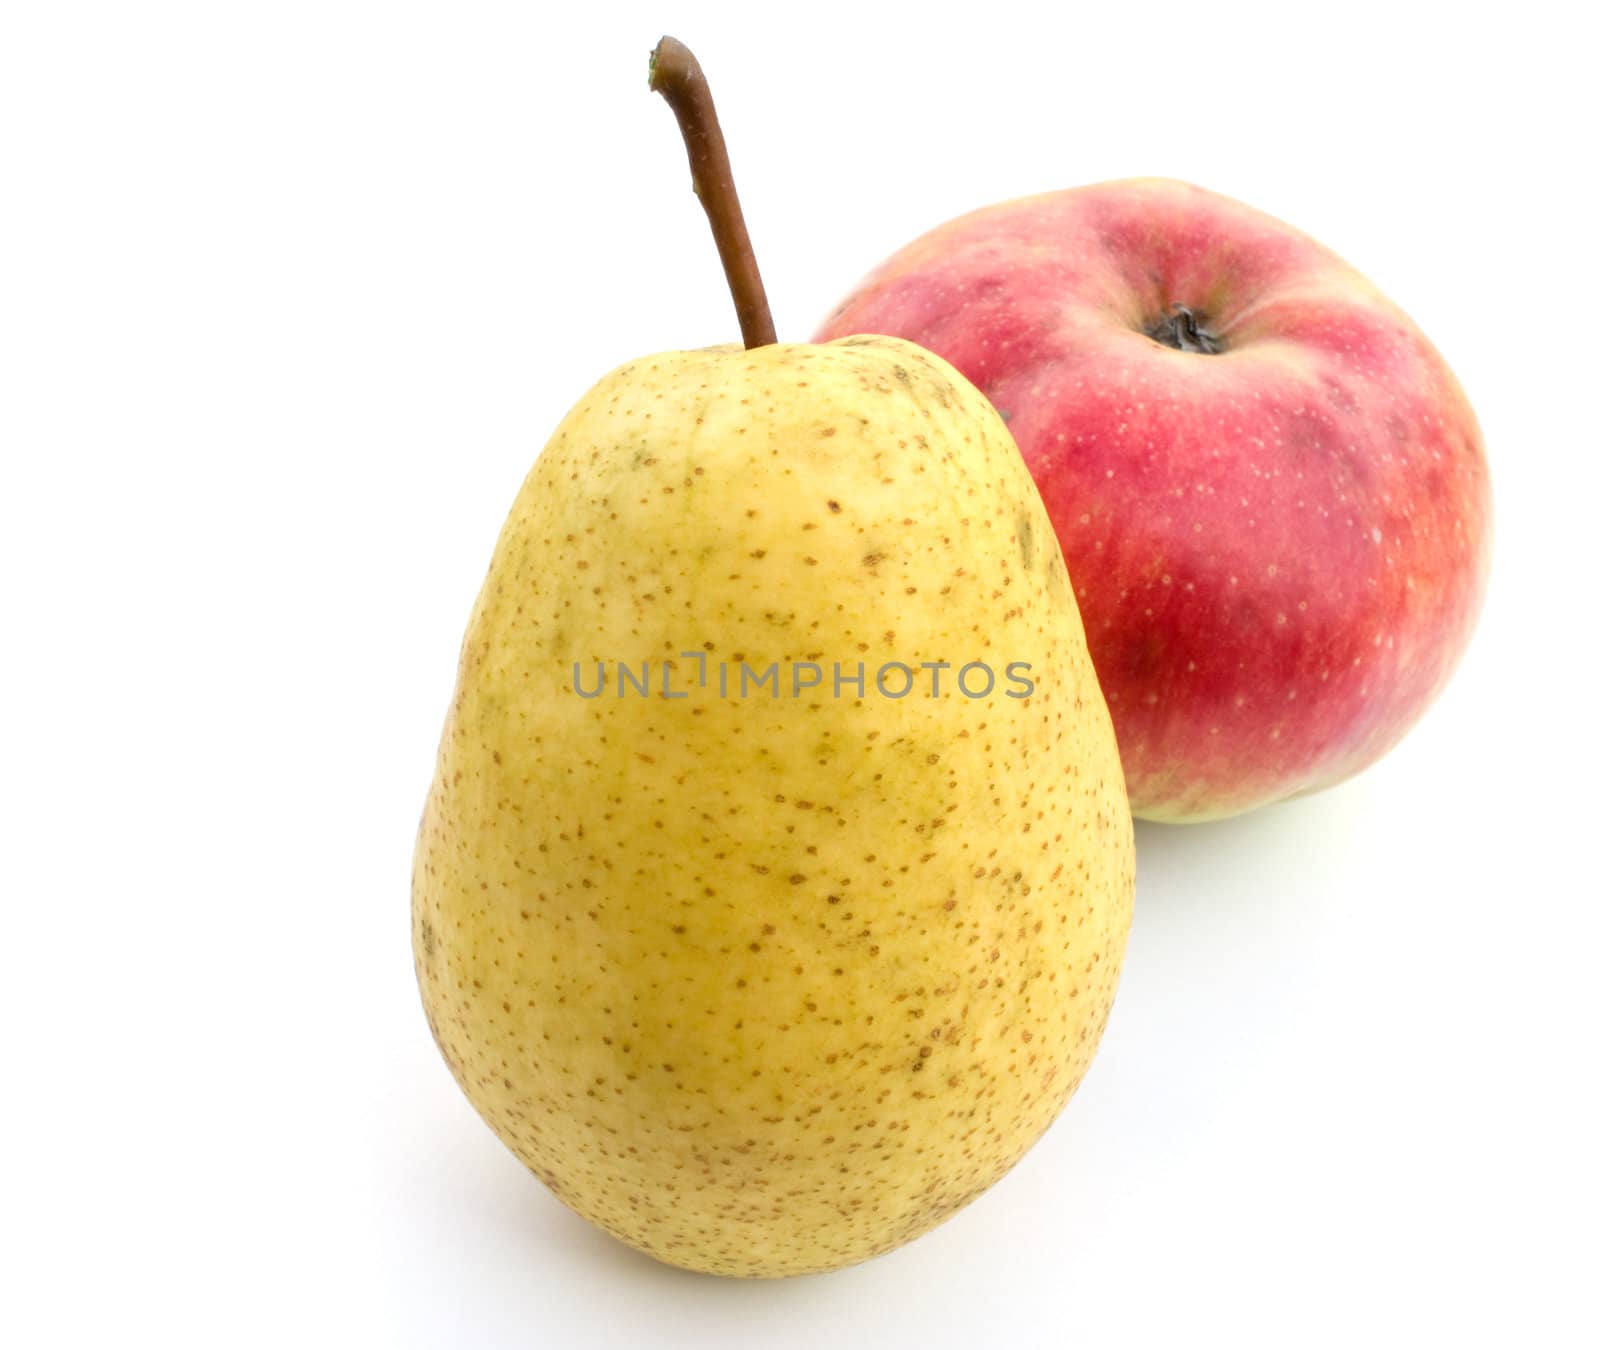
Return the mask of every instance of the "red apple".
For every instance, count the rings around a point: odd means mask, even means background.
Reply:
[[[1336,254],[1286,224],[1235,201],[1177,181],[1139,178],[1010,201],[956,219],[913,242],[874,271],[828,318],[817,340],[864,332],[903,336],[944,356],[987,394],[1008,421],[1055,523],[1116,728],[1135,813],[1176,822],[1218,817],[1335,784],[1376,761],[1404,735],[1442,688],[1463,653],[1485,592],[1491,521],[1490,490],[1480,431],[1462,390],[1440,356],[1409,318]]]

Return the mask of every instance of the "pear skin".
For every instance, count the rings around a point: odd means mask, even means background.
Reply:
[[[497,1135],[569,1207],[632,1246],[675,1265],[737,1277],[828,1271],[895,1248],[951,1216],[1009,1170],[1063,1108],[1088,1068],[1110,1011],[1133,910],[1134,836],[1117,750],[1054,529],[1010,433],[984,397],[942,359],[897,338],[855,337],[824,344],[675,351],[630,362],[603,378],[564,419],[516,497],[471,618],[414,857],[414,959],[430,1028],[461,1088]],[[776,680],[741,689],[741,673],[777,665]],[[1024,662],[1030,695],[1006,674]]]

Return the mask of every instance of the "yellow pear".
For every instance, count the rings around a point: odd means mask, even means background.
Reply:
[[[1132,913],[1134,839],[1118,754],[1054,531],[1010,433],[982,395],[940,358],[899,339],[857,336],[825,344],[710,348],[644,357],[608,374],[567,414],[513,504],[471,619],[417,846],[413,892],[414,957],[430,1028],[461,1088],[499,1137],[572,1209],[637,1248],[672,1264],[728,1275],[775,1276],[832,1269],[898,1246],[948,1217],[1009,1170],[1059,1112],[1088,1068],[1112,1002]],[[663,40],[655,79],[701,78],[684,48]]]

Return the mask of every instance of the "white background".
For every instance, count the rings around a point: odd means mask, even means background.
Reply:
[[[0,22],[0,572],[3,577],[3,1111],[0,1115],[0,1339],[14,1345],[548,1347],[1571,1345],[1596,1343],[1596,789],[1596,364],[1600,354],[1591,47],[1576,6],[1226,4],[762,6],[319,3],[85,5],[11,3]],[[1357,263],[1423,324],[1471,392],[1489,443],[1499,521],[1491,596],[1474,647],[1449,693],[1388,761],[1344,788],[1217,826],[1139,829],[1138,907],[1121,993],[1096,1066],[1068,1112],[1006,1181],[925,1239],[846,1273],[777,1283],[729,1283],[653,1265],[568,1214],[497,1142],[456,1090],[427,1035],[413,983],[407,914],[411,847],[467,613],[510,498],[560,414],[603,372],[630,355],[732,339],[735,326],[669,111],[645,89],[646,53],[664,30],[694,45],[712,78],[782,336],[801,339],[870,264],[946,216],[1011,195],[1148,172],[1185,177],[1290,219]]]

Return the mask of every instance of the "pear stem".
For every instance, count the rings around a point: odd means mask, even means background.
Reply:
[[[734,301],[746,349],[772,344],[777,340],[769,306],[736,191],[727,150],[704,73],[692,51],[672,37],[664,35],[650,56],[649,88],[663,95],[677,118],[688,154],[695,192],[707,215]]]

